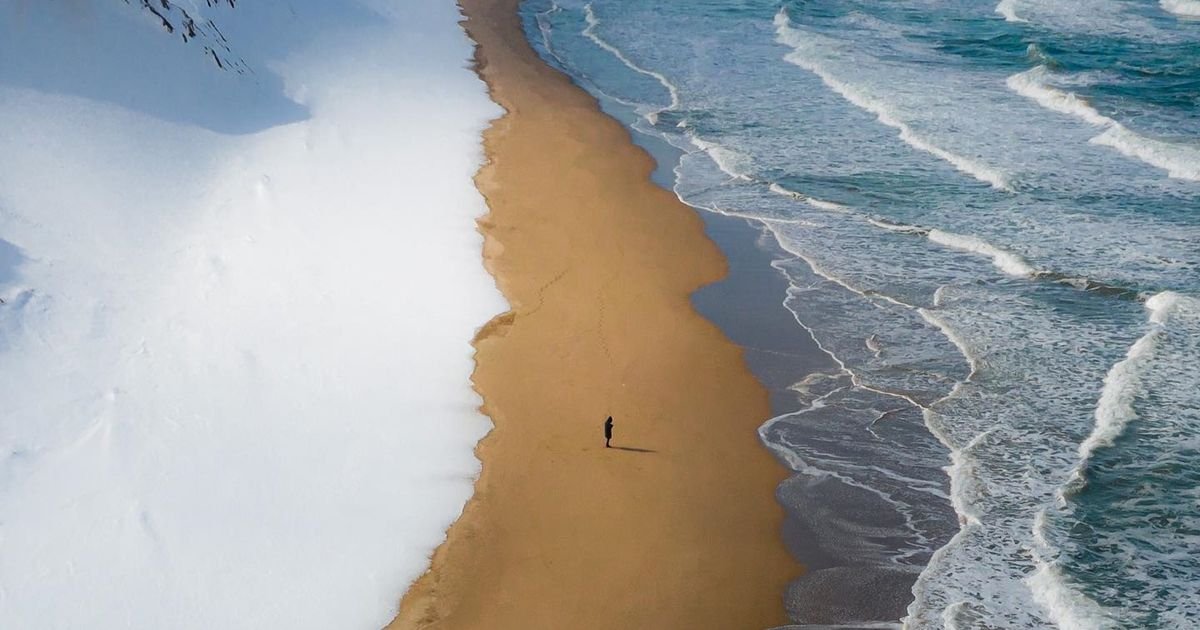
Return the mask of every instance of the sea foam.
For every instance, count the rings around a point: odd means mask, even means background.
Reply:
[[[1019,255],[997,247],[977,237],[951,233],[935,229],[929,231],[928,236],[930,241],[949,247],[963,251],[980,254],[990,258],[995,266],[1006,274],[1018,277],[1033,277],[1038,271]]]
[[[751,181],[752,163],[751,157],[717,143],[703,139],[693,133],[689,133],[688,138],[695,147],[706,153],[722,172],[737,180]]]
[[[1018,16],[1016,12],[1016,0],[1001,0],[994,9],[995,13],[1000,14],[1006,21],[1010,22],[1023,23],[1028,21]]]
[[[1113,446],[1114,442],[1138,416],[1133,406],[1134,399],[1142,393],[1142,374],[1153,359],[1158,342],[1172,313],[1186,298],[1177,293],[1168,291],[1156,294],[1147,300],[1145,305],[1149,314],[1148,321],[1151,328],[1130,347],[1122,360],[1113,365],[1105,377],[1102,390],[1094,411],[1094,426],[1091,434],[1078,446],[1078,461],[1071,473],[1068,482],[1059,492],[1060,501],[1079,490],[1086,481],[1087,467],[1096,450]]]
[[[961,251],[982,255],[991,259],[994,266],[1010,276],[1029,278],[1037,277],[1040,272],[1021,256],[996,246],[976,236],[958,234],[942,230],[898,223],[875,217],[866,217],[866,223],[887,231],[925,237],[931,242]],[[777,194],[791,197],[820,209],[842,212],[851,212],[848,207],[811,198],[772,183],[769,189]]]
[[[669,103],[665,106],[641,112],[652,125],[656,123],[659,115],[664,112],[678,110],[680,103],[678,89],[661,73],[647,69],[631,60],[618,48],[596,34],[596,29],[600,22],[593,11],[592,4],[588,3],[584,7],[586,26],[580,33],[604,50],[610,53],[631,70],[639,74],[653,78],[662,85],[669,95]]]
[[[1047,539],[1047,513],[1044,508],[1035,515],[1032,531],[1032,537],[1035,548],[1030,550],[1037,568],[1025,580],[1035,601],[1045,610],[1050,620],[1063,630],[1094,630],[1116,627],[1109,613],[1098,602],[1087,596],[1065,575],[1058,561],[1047,557],[1054,549]]]
[[[1166,11],[1181,17],[1190,18],[1200,18],[1200,1],[1194,0],[1160,0],[1160,6]]]
[[[1050,72],[1043,64],[1026,71],[1010,76],[1006,81],[1008,87],[1017,93],[1033,100],[1047,109],[1072,116],[1092,125],[1106,128],[1101,134],[1091,139],[1092,143],[1112,148],[1123,154],[1166,171],[1170,177],[1195,181],[1200,181],[1200,147],[1173,143],[1147,138],[1132,131],[1115,120],[1103,115],[1083,99],[1074,94],[1051,86],[1048,80]]]
[[[786,188],[776,183],[771,183],[768,188],[773,193],[800,201],[821,210],[844,213],[850,212],[850,208],[844,205],[811,197],[795,191]]]
[[[852,104],[875,115],[880,123],[898,130],[900,139],[912,147],[935,156],[949,163],[956,169],[997,189],[1011,191],[1012,187],[1006,174],[999,170],[939,147],[916,132],[895,114],[888,104],[837,78],[820,63],[822,46],[827,48],[829,44],[822,37],[793,27],[785,9],[780,9],[774,19],[778,43],[791,47],[794,51],[785,55],[785,60],[814,74],[827,86]]]
[[[1121,153],[1166,171],[1170,177],[1200,182],[1200,148],[1146,138],[1115,122],[1105,131],[1090,141],[1096,144],[1111,147]]]

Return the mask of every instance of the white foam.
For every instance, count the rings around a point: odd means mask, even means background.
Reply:
[[[551,15],[561,12],[561,8],[556,2],[551,2],[550,8],[535,15],[535,21],[538,27],[544,49],[556,60],[564,67],[566,67],[565,61],[558,53],[552,44],[551,37],[551,27],[549,23],[549,19]]]
[[[954,444],[933,420],[934,412],[931,407],[922,410],[927,429],[950,451],[951,464],[945,468],[951,487],[950,502],[958,517],[960,529],[945,545],[935,551],[925,568],[921,571],[912,589],[914,598],[908,607],[902,622],[902,628],[914,630],[929,627],[928,620],[922,613],[922,605],[928,602],[928,586],[947,559],[980,524],[978,513],[972,507],[975,497],[979,494],[973,461],[968,453],[991,432],[982,433],[960,448]],[[948,602],[938,617],[946,628],[960,627],[956,624],[957,608],[954,602]],[[960,388],[957,384],[953,391],[942,400],[948,399],[956,395]]]
[[[22,258],[11,284],[28,288],[29,301],[0,307],[0,628],[378,628],[384,625],[469,496],[479,467],[472,450],[489,425],[470,386],[473,331],[505,306],[481,263],[475,218],[486,210],[471,180],[481,158],[478,132],[499,112],[468,65],[473,51],[453,2],[418,0],[403,3],[297,0],[285,3],[194,4],[215,20],[254,74],[222,72],[198,44],[164,32],[135,2],[0,3],[0,200],[0,238],[18,245]],[[16,84],[12,76],[31,69],[55,86]],[[205,112],[173,107],[179,93],[205,105]]]
[[[674,85],[661,73],[647,69],[632,61],[619,49],[594,33],[600,22],[592,9],[592,4],[588,3],[584,6],[586,26],[581,33],[601,48],[610,53],[627,67],[635,72],[655,79],[667,90],[670,100],[669,104],[660,108],[645,112],[644,117],[652,124],[657,123],[657,118],[662,112],[678,110],[680,103],[678,88]]]
[[[810,197],[805,198],[805,203],[806,203],[816,208],[829,211],[840,212],[848,212],[849,208],[841,204],[822,200]]]
[[[752,170],[752,161],[750,157],[717,143],[705,140],[693,134],[688,134],[688,138],[693,145],[707,154],[718,167],[722,171],[732,178],[748,182],[752,179],[749,174]]]
[[[956,383],[946,395],[932,404],[921,409],[924,423],[928,431],[949,450],[951,463],[944,468],[950,481],[950,503],[959,519],[960,531],[944,546],[936,552],[914,587],[915,601],[908,609],[911,616],[922,599],[921,592],[927,575],[955,543],[965,536],[968,528],[977,527],[981,524],[979,511],[975,507],[979,502],[979,497],[987,493],[980,488],[979,478],[975,470],[977,460],[971,454],[995,429],[983,430],[964,444],[955,443],[936,419],[938,406],[959,396],[965,384],[974,379],[980,368],[979,360],[965,339],[939,315],[933,309],[917,308],[917,312],[925,321],[939,330],[956,348],[969,366],[969,372],[965,379]],[[934,304],[940,303],[940,297],[935,295]],[[904,627],[910,627],[907,619]]]
[[[824,407],[827,399],[846,389],[846,386],[840,386],[812,400],[807,407],[801,410],[780,415],[769,419],[758,428],[758,432],[761,442],[766,445],[782,459],[793,471],[813,477],[833,477],[847,483],[854,483],[852,480],[838,473],[818,468],[810,464],[797,454],[797,450],[781,444],[770,438],[771,432],[775,425],[794,417],[815,411]],[[804,382],[793,384],[792,389],[799,391],[798,387],[804,387]],[[829,376],[821,373],[820,377],[826,378]]]
[[[1074,116],[1094,125],[1103,126],[1115,124],[1115,121],[1102,115],[1085,101],[1074,94],[1051,87],[1047,81],[1048,70],[1045,66],[1039,65],[1027,71],[1010,76],[1006,81],[1008,87],[1019,94],[1035,101],[1047,109]]]
[[[812,464],[799,455],[804,449],[799,445],[789,442],[784,436],[773,432],[774,426],[782,422],[793,422],[805,415],[824,408],[828,399],[851,388],[844,385],[835,388],[810,402],[808,406],[798,411],[785,414],[770,419],[759,428],[760,439],[795,472],[815,478],[833,478],[848,486],[860,489],[877,497],[894,508],[905,520],[905,526],[916,540],[926,543],[926,538],[914,521],[907,505],[885,490],[857,480],[854,476]],[[861,467],[850,465],[850,469],[872,472],[900,482],[902,486],[915,486],[911,490],[928,493],[940,499],[949,498],[934,485],[925,486],[930,482],[897,474],[879,466],[867,466]],[[923,548],[889,557],[892,561],[923,552]],[[793,385],[790,389],[802,392],[810,378],[806,377],[805,381]],[[832,467],[843,468],[846,462],[838,462]],[[826,374],[820,374],[819,379],[832,378]],[[854,376],[849,372],[844,370],[842,376]]]
[[[1200,18],[1200,1],[1194,0],[1160,0],[1160,6],[1166,11],[1178,16],[1189,18]]]
[[[1190,299],[1170,290],[1153,295],[1145,303],[1146,309],[1150,312],[1149,321],[1155,324],[1165,325],[1168,319],[1177,309],[1184,308]]]
[[[1006,82],[1009,88],[1021,95],[1031,99],[1048,109],[1075,117],[1093,125],[1107,128],[1101,134],[1091,139],[1091,143],[1112,148],[1123,154],[1164,170],[1173,178],[1200,181],[1200,147],[1146,138],[1130,130],[1115,120],[1101,114],[1083,99],[1072,93],[1052,87],[1048,82],[1049,71],[1045,66],[1039,65],[1029,70],[1009,77]]]
[[[979,476],[975,471],[978,460],[971,456],[971,452],[991,434],[993,430],[982,432],[960,448],[953,448],[940,433],[931,430],[950,450],[951,464],[945,468],[951,483],[950,503],[958,516],[963,528],[981,526],[980,514],[975,507],[979,502],[979,497],[986,494],[980,487]]]
[[[1038,548],[1030,551],[1037,569],[1024,580],[1035,602],[1043,608],[1052,622],[1063,630],[1098,630],[1117,626],[1101,605],[1078,590],[1063,573],[1057,561],[1042,557],[1051,548],[1045,539],[1046,513],[1044,509],[1035,514],[1033,529],[1033,538]]]
[[[983,255],[991,258],[994,266],[1010,276],[1029,278],[1036,276],[1038,271],[1019,255],[997,247],[977,237],[952,233],[937,229],[929,229],[917,226],[896,223],[875,218],[867,218],[870,224],[882,229],[903,234],[924,235],[932,242],[959,250]],[[938,303],[940,292],[940,286],[934,295],[934,305]]]
[[[1094,412],[1094,423],[1092,433],[1078,446],[1078,462],[1070,473],[1068,482],[1058,492],[1059,500],[1081,487],[1088,463],[1097,450],[1110,447],[1137,416],[1132,403],[1142,390],[1142,376],[1149,362],[1153,360],[1158,341],[1170,315],[1180,304],[1184,298],[1175,292],[1162,292],[1149,298],[1145,305],[1150,314],[1148,318],[1152,328],[1128,349],[1125,358],[1113,365],[1105,376],[1102,390]]]
[[[991,258],[994,265],[1006,274],[1018,277],[1033,277],[1038,272],[1019,255],[999,248],[977,237],[946,232],[938,229],[933,229],[928,232],[928,239],[933,242],[963,251],[980,254]]]
[[[809,255],[789,243],[789,239],[782,238],[776,226],[781,222],[757,218],[775,238],[781,249],[790,253],[804,261],[809,268],[817,275],[863,298],[868,302],[873,304],[877,301],[883,301],[904,308],[911,309],[915,307],[882,293],[866,291],[853,285],[845,279],[838,276],[828,271]],[[910,402],[916,406],[922,406],[910,397],[891,392],[873,389],[860,382],[856,381],[857,386],[885,395],[899,397]],[[830,353],[840,366],[842,362]],[[847,372],[856,378],[853,372]],[[805,325],[797,319],[801,326]]]
[[[1104,385],[1095,410],[1095,422],[1093,431],[1080,445],[1078,451],[1081,462],[1085,463],[1097,449],[1111,446],[1113,442],[1137,416],[1131,403],[1141,390],[1141,377],[1145,364],[1152,359],[1157,339],[1161,333],[1161,328],[1157,326],[1140,338],[1128,349],[1125,358],[1112,366],[1104,379]],[[1151,322],[1161,324],[1165,319],[1165,309],[1152,307],[1152,302],[1163,299],[1164,294],[1158,294],[1147,301],[1147,308],[1151,310]]]
[[[1025,23],[1029,21],[1020,17],[1016,14],[1016,0],[1001,0],[994,9],[995,13],[1000,14],[1007,22],[1021,23]]]
[[[1090,141],[1096,144],[1111,147],[1124,154],[1166,171],[1173,178],[1200,181],[1200,148],[1191,146],[1150,139],[1133,132],[1119,124],[1113,124],[1109,129]]]
[[[576,78],[586,82],[588,90],[595,93],[601,101],[610,100],[625,106],[636,112],[645,113],[645,105],[627,100],[604,91],[586,74],[570,64],[553,45],[552,35],[553,29],[549,18],[563,10],[557,3],[551,2],[551,6],[546,10],[535,14],[534,18],[539,30],[541,43],[546,54],[565,72],[570,72]]]
[[[782,196],[789,197],[800,201],[804,201],[808,198],[804,195],[786,188],[776,183],[772,183],[768,186],[770,191]]]
[[[966,361],[970,369],[967,380],[971,379],[978,370],[979,366],[978,360],[970,350],[965,340],[939,316],[932,310],[918,307],[917,311],[924,320],[935,327],[955,346]]]
[[[899,233],[921,235],[927,234],[929,230],[915,226],[900,224],[876,218],[868,218],[868,223],[885,230]]]
[[[956,169],[997,189],[1011,191],[1012,186],[1003,172],[976,161],[941,148],[919,135],[906,123],[898,118],[886,103],[838,79],[818,62],[821,55],[817,44],[811,35],[792,26],[785,9],[780,9],[774,19],[778,42],[792,48],[793,52],[784,56],[785,60],[816,75],[831,89],[852,104],[875,115],[881,123],[898,130],[900,139],[912,147],[935,156],[951,164]]]
[[[1116,628],[1116,624],[1104,614],[1104,608],[1072,586],[1056,562],[1036,558],[1033,563],[1038,567],[1024,580],[1037,604],[1043,608],[1050,620],[1062,630],[1097,630],[1107,628]]]
[[[792,198],[807,204],[815,208],[823,210],[844,213],[850,212],[850,208],[841,204],[817,199],[788,189],[776,183],[769,184],[769,190],[779,195]]]

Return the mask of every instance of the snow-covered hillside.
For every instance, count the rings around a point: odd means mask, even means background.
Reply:
[[[474,218],[486,210],[470,181],[480,159],[478,133],[498,112],[467,65],[471,52],[454,3],[441,0],[180,1],[154,5],[172,22],[172,33],[138,0],[0,0],[0,518],[0,628],[374,628],[384,624],[469,496],[478,464],[471,450],[489,426],[469,385],[472,332],[505,306],[482,267]],[[181,10],[204,29],[183,40]]]

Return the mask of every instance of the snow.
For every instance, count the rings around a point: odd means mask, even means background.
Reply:
[[[204,0],[171,4],[220,27],[229,51],[210,32],[184,42],[134,1],[12,2],[0,2],[0,323],[0,628],[377,628],[386,623],[469,496],[479,467],[472,448],[490,426],[469,383],[473,331],[506,307],[482,265],[474,219],[487,210],[470,180],[480,161],[479,133],[498,110],[468,66],[472,51],[452,1],[305,0],[208,5]],[[203,46],[219,48],[229,67],[221,70]]]

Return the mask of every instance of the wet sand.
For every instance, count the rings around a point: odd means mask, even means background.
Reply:
[[[433,558],[430,570],[406,593],[393,628],[604,628],[764,628],[786,623],[782,596],[788,581],[800,572],[781,540],[782,509],[773,497],[786,472],[758,442],[756,428],[771,414],[768,394],[748,371],[741,350],[694,310],[688,295],[725,274],[725,262],[692,210],[649,180],[654,164],[619,123],[602,114],[592,98],[539,60],[523,37],[514,0],[463,0],[467,31],[477,43],[477,65],[495,100],[509,112],[484,133],[488,163],[476,177],[491,211],[479,224],[485,236],[484,260],[513,309],[482,328],[475,342],[477,367],[473,380],[496,427],[477,449],[484,466],[475,494]],[[615,449],[604,449],[601,425],[607,415],[615,416]]]
[[[783,527],[783,538],[793,557],[805,565],[806,572],[790,584],[785,597],[787,614],[797,625],[781,626],[775,630],[802,630],[810,624],[835,626],[848,630],[885,627],[877,624],[896,624],[906,613],[919,568],[864,563],[861,557],[845,552],[872,545],[901,550],[906,541],[883,537],[879,533],[903,528],[903,518],[892,507],[870,492],[842,484],[831,478],[816,478],[797,473],[782,483],[776,492],[787,513]],[[780,302],[789,283],[770,263],[791,257],[754,221],[701,212],[708,236],[716,242],[730,263],[728,277],[693,294],[693,301],[701,314],[718,325],[727,336],[745,350],[749,367],[771,393],[773,415],[783,415],[808,407],[791,387],[814,372],[833,373],[838,368]],[[947,511],[947,519],[954,520],[954,513]]]

